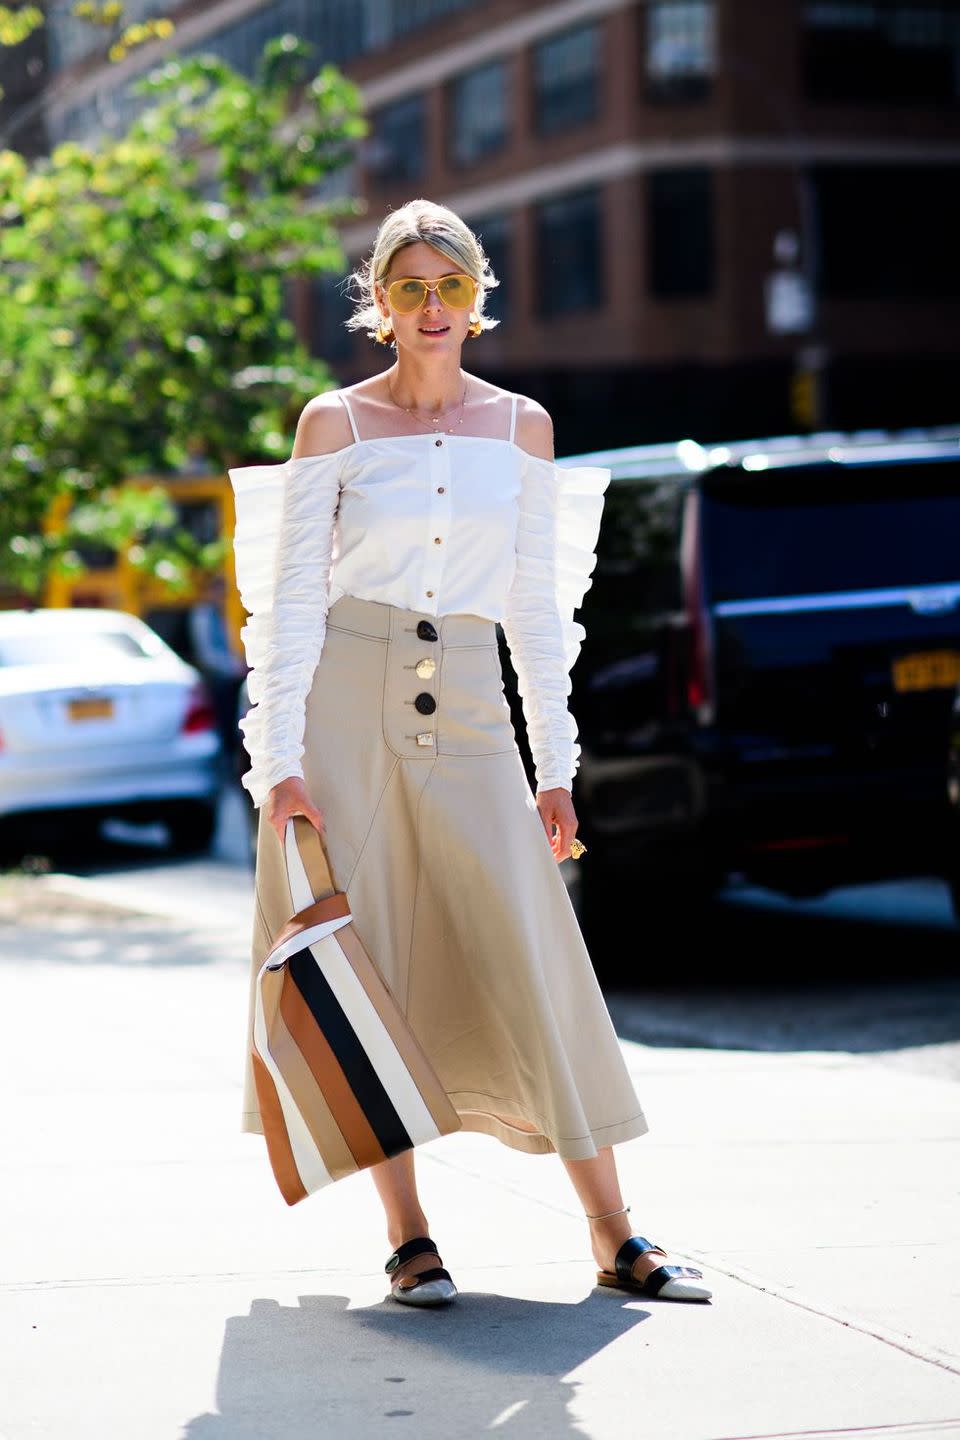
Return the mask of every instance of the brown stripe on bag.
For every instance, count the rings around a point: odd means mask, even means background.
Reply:
[[[290,1144],[280,1102],[272,1076],[257,1052],[253,1048],[251,1058],[262,1123],[270,1161],[281,1194],[288,1204],[292,1205],[307,1197],[308,1193],[300,1177]]]
[[[271,947],[270,955],[291,937],[307,929],[350,914],[346,894],[338,892],[305,908],[288,920],[276,936]]]
[[[270,1049],[304,1122],[312,1137],[325,1166],[334,1180],[356,1172],[358,1167],[308,1063],[287,1027],[282,1010],[278,1008],[268,1029]]]
[[[441,1133],[448,1133],[461,1128],[462,1123],[421,1049],[394,1008],[396,1003],[382,976],[370,959],[351,925],[347,925],[336,932],[333,938],[340,946],[394,1044]]]
[[[280,1009],[289,1031],[322,1090],[335,1121],[359,1168],[381,1162],[386,1156],[364,1114],[331,1048],[320,1032],[309,1007],[285,966],[282,972],[284,979],[280,1002]]]

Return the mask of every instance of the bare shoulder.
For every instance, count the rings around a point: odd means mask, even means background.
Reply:
[[[300,458],[331,453],[349,445],[353,438],[346,410],[340,398],[340,390],[330,390],[312,398],[304,407],[299,419],[291,458]]]
[[[552,418],[544,406],[532,398],[518,394],[518,404],[515,437],[518,446],[534,456],[547,460],[554,459],[554,438]]]

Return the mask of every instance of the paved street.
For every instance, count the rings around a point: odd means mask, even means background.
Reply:
[[[651,1131],[617,1151],[636,1226],[706,1272],[716,1289],[709,1307],[646,1302],[595,1289],[582,1220],[558,1160],[514,1154],[487,1137],[455,1135],[424,1149],[420,1166],[428,1214],[463,1298],[447,1313],[414,1313],[385,1298],[383,1222],[369,1181],[361,1175],[290,1209],[279,1198],[259,1138],[238,1132],[251,875],[238,861],[236,816],[226,807],[217,858],[192,862],[91,854],[70,872],[0,880],[0,985],[8,1018],[1,1063],[8,1098],[0,1208],[6,1250],[0,1319],[2,1440],[288,1440],[367,1437],[586,1436],[593,1440],[724,1440],[796,1436],[960,1436],[960,1130],[956,940],[939,886],[923,881],[786,909],[769,896],[730,892],[709,924],[724,944],[724,973],[705,976],[702,952],[676,958],[654,937],[637,950],[638,983],[610,999]],[[777,983],[756,980],[762,961]]]

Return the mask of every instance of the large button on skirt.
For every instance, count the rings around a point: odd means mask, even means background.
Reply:
[[[387,980],[467,1129],[485,1132],[522,1151],[591,1159],[598,1148],[644,1134],[648,1130],[576,919],[523,769],[504,693],[494,623],[464,614],[437,617],[343,595],[330,608],[324,647],[306,704],[303,766],[307,790],[324,814],[326,844],[337,886],[348,893],[358,937]],[[255,978],[273,938],[293,912],[279,840],[261,812],[256,873],[256,900],[242,1130],[263,1133],[249,1054]]]

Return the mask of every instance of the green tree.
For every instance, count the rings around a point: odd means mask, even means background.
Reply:
[[[365,129],[357,89],[330,64],[311,75],[308,44],[286,34],[266,45],[253,82],[213,55],[166,62],[137,83],[151,103],[126,135],[92,149],[66,142],[32,166],[14,151],[0,151],[0,579],[36,592],[52,563],[70,563],[70,539],[44,534],[42,520],[57,495],[69,495],[86,539],[107,538],[113,543],[130,541],[164,518],[154,494],[138,504],[114,498],[117,484],[130,476],[178,471],[198,451],[220,469],[242,458],[280,459],[289,453],[296,418],[306,399],[333,384],[327,365],[306,353],[286,315],[286,286],[293,275],[345,269],[336,223],[359,210],[355,199],[304,203],[333,172],[348,164]],[[155,545],[137,548],[138,561],[163,575]]]

